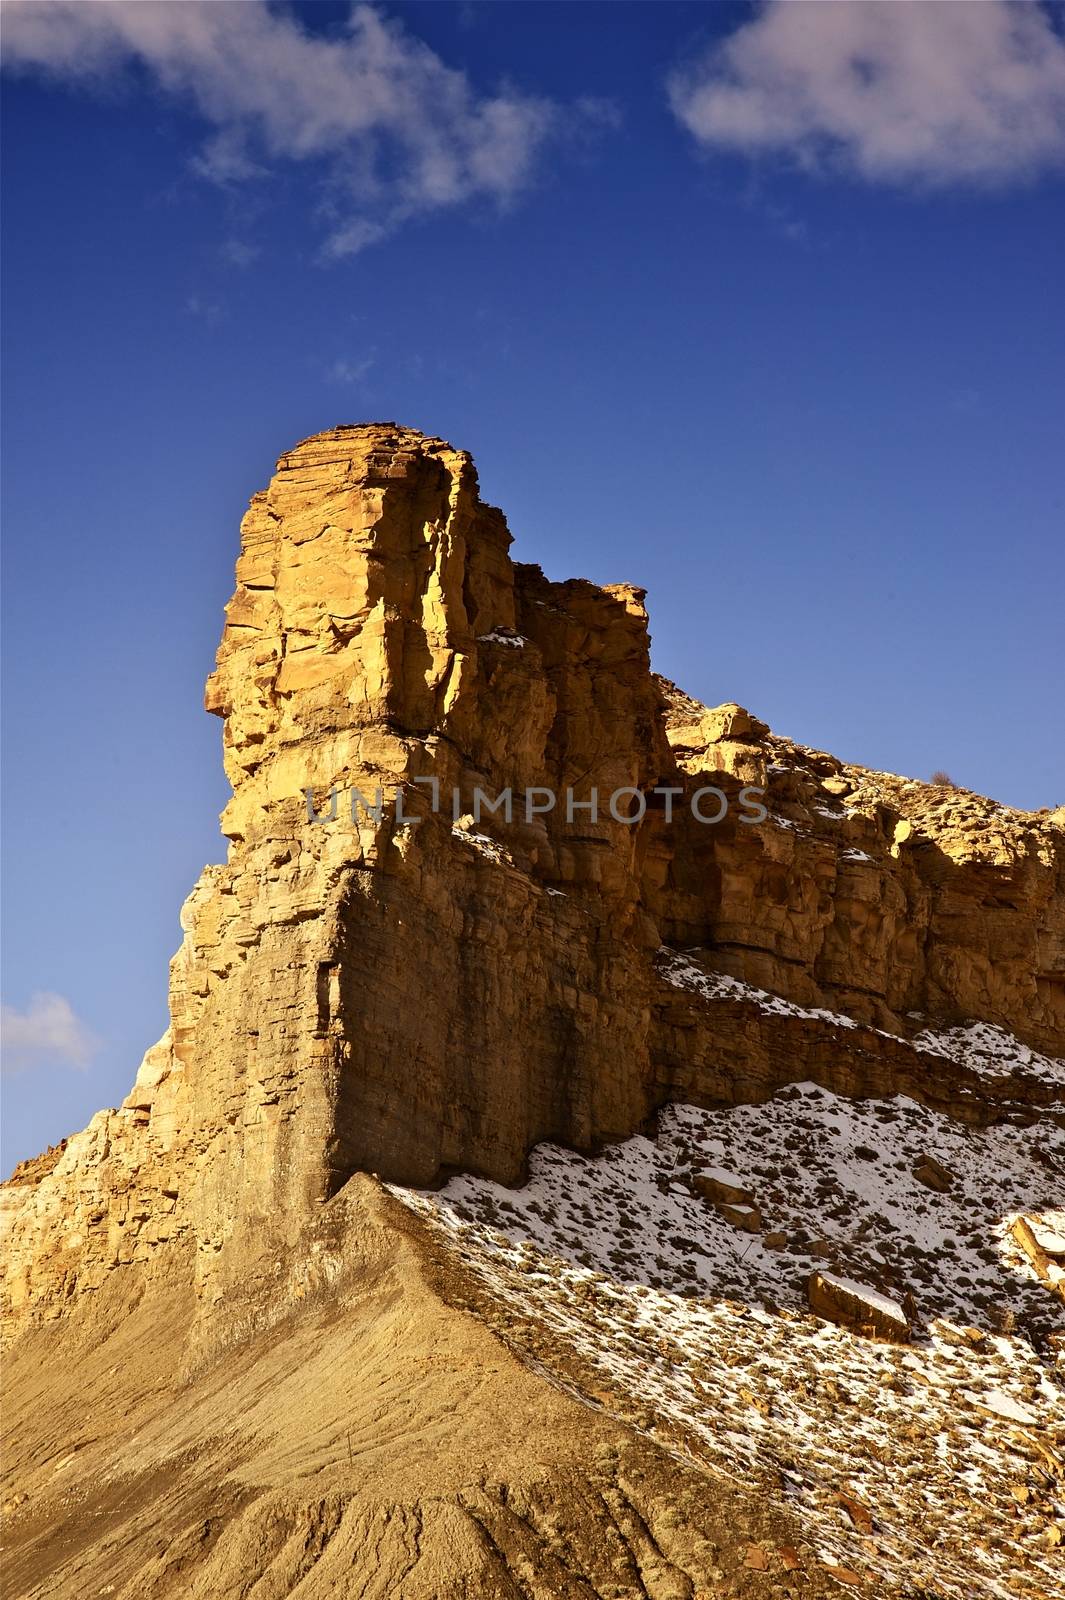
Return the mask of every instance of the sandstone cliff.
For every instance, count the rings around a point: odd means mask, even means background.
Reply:
[[[480,501],[471,458],[439,440],[384,424],[334,429],[296,446],[249,508],[207,708],[223,718],[228,862],[205,870],[181,912],[183,942],[171,965],[170,1028],[145,1057],[128,1098],[4,1186],[8,1321],[24,1352],[127,1338],[131,1305],[164,1307],[167,1361],[190,1383],[230,1346],[265,1337],[306,1303],[325,1321],[359,1299],[350,1256],[396,1223],[373,1180],[423,1188],[455,1171],[514,1185],[543,1140],[588,1153],[634,1133],[671,1101],[709,1108],[768,1102],[783,1086],[807,1080],[836,1095],[910,1099],[975,1129],[1008,1119],[1057,1127],[1060,1087],[1047,1061],[1065,1050],[1065,835],[1061,815],[1018,813],[968,793],[867,771],[777,737],[739,706],[704,707],[652,673],[642,589],[549,582],[537,567],[512,563],[504,516]],[[646,1593],[688,1595],[702,1570],[691,1530],[667,1559],[661,1526],[634,1502],[627,1512],[664,1564]],[[255,1501],[259,1544],[307,1537],[299,1510],[268,1511],[261,1475],[230,1490],[220,1525]],[[213,1536],[179,1570],[130,1568],[128,1593],[235,1593],[218,1577],[190,1578]],[[549,1518],[561,1515],[585,1579],[603,1528],[551,1479]],[[458,1566],[501,1537],[489,1514],[443,1509],[439,1539],[470,1543]],[[346,1522],[343,1497],[313,1512],[323,1544]],[[714,788],[725,800],[721,821],[700,821],[698,794]],[[203,1449],[202,1422],[168,1441],[173,1454]],[[618,820],[605,801],[622,790],[642,820]],[[415,1292],[374,1269],[385,1302]],[[390,1521],[393,1569],[413,1540]],[[387,1491],[397,1506],[419,1477],[415,1466]],[[518,796],[509,822],[482,799]],[[499,1483],[520,1479],[515,1464],[492,1458]],[[350,1514],[368,1540],[374,1513],[364,1504]],[[742,794],[761,795],[765,818],[743,813]],[[559,1576],[529,1593],[570,1593]],[[973,1045],[972,1023],[984,1024],[991,1047]],[[56,1416],[74,1416],[76,1398],[66,1392]],[[556,1547],[540,1529],[537,1560]]]

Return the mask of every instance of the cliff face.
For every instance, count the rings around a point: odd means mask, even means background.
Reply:
[[[236,584],[205,703],[224,720],[229,862],[206,869],[182,910],[183,942],[171,966],[170,1029],[145,1058],[129,1098],[69,1141],[50,1171],[8,1189],[10,1295],[18,1317],[45,1315],[123,1268],[192,1272],[203,1304],[212,1304],[275,1257],[357,1169],[420,1185],[455,1167],[515,1182],[531,1145],[546,1138],[584,1149],[631,1132],[668,1099],[754,1101],[801,1077],[851,1092],[887,1092],[919,1082],[926,1100],[984,1119],[956,1062],[910,1043],[924,1028],[982,1018],[1051,1053],[1065,1038],[1065,839],[1058,816],[1019,814],[972,795],[865,771],[775,737],[736,705],[708,710],[651,673],[643,590],[547,581],[537,567],[513,564],[504,516],[481,503],[470,456],[408,430],[377,424],[319,434],[287,454],[243,521]],[[808,1015],[762,1014],[726,983],[694,999],[669,980],[668,952],[696,949],[702,970],[773,992]],[[695,816],[691,798],[712,785],[728,803],[716,825]],[[1003,1096],[1035,1104],[1050,1091],[1013,1082]],[[647,808],[635,825],[614,819],[607,800],[625,789],[618,811]],[[512,820],[485,806],[512,790]],[[713,817],[722,800],[703,795],[694,808]]]
[[[840,1582],[909,1594],[1042,1596],[1060,1523],[1053,1508],[1065,1462],[1065,1409],[1047,1364],[1063,1290],[1061,1090],[1065,1047],[1065,819],[858,768],[780,738],[737,704],[706,708],[651,672],[643,590],[552,581],[511,559],[503,515],[480,502],[469,456],[392,424],[318,434],[289,453],[249,510],[207,708],[223,718],[229,860],[205,870],[182,910],[166,1034],[145,1056],[126,1102],[18,1171],[2,1189],[11,1445],[4,1481],[13,1534],[4,1592],[25,1597],[112,1593],[125,1600],[289,1594],[520,1600],[837,1593]],[[911,1357],[865,1333],[927,1342],[917,1384]],[[944,1438],[953,1478],[974,1486],[961,1510],[941,1482]],[[1010,1436],[986,1450],[987,1421]]]

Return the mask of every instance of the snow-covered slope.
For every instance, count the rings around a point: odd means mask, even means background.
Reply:
[[[907,1099],[850,1101],[808,1082],[784,1089],[766,1104],[718,1110],[669,1105],[653,1130],[588,1157],[545,1144],[533,1153],[528,1184],[516,1191],[463,1175],[433,1194],[394,1188],[467,1268],[476,1305],[527,1358],[592,1403],[627,1417],[684,1456],[791,1505],[809,1532],[806,1547],[765,1553],[770,1564],[834,1570],[843,1585],[864,1581],[876,1592],[963,1597],[1062,1595],[1065,1540],[1065,1377],[1061,1365],[1063,1307],[1012,1240],[1009,1225],[1021,1214],[1040,1221],[1065,1191],[1065,1139],[1055,1118],[970,1129]],[[876,1341],[821,1320],[807,1307],[807,1281],[817,1271],[905,1311],[913,1330],[909,1344]],[[747,1196],[735,1221],[699,1191],[698,1174]],[[996,1042],[996,1064],[1006,1073],[1022,1066]],[[1052,1217],[1042,1223],[1042,1237],[1056,1238]]]

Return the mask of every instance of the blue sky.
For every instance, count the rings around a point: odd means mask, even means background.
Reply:
[[[1037,6],[947,5],[417,4],[350,13],[348,6],[180,5],[5,6],[4,745],[6,1079],[4,1167],[72,1131],[127,1092],[141,1054],[164,1029],[168,958],[179,943],[178,908],[205,862],[223,859],[220,724],[201,711],[246,504],[290,443],[335,422],[395,418],[474,452],[485,497],[506,509],[520,558],[550,573],[647,586],[657,667],[708,703],[737,699],[784,733],[862,763],[923,777],[944,766],[958,782],[1024,808],[1065,802],[1061,725],[1063,214],[1065,55],[1059,15]]]

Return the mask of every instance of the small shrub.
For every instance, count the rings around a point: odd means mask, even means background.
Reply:
[[[932,785],[951,787],[956,787],[954,781],[948,773],[941,769],[938,769],[932,773],[930,781]]]

